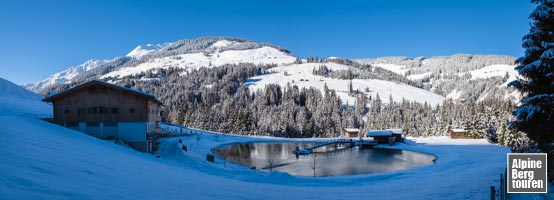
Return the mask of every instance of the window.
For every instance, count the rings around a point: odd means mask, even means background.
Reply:
[[[129,111],[130,114],[132,114],[136,111],[135,110],[134,108],[130,108]]]
[[[65,125],[67,127],[79,127],[79,123],[75,122],[66,122]]]
[[[118,125],[118,123],[116,122],[104,122],[103,125],[105,127],[117,127]]]
[[[118,108],[111,108],[111,114],[118,114]]]
[[[64,112],[65,115],[68,115],[70,111],[68,110],[70,109],[65,109]]]
[[[90,107],[87,109],[87,113],[90,114],[97,114],[98,112],[98,107]]]
[[[80,115],[85,113],[85,108],[78,108],[78,114]]]
[[[99,107],[99,110],[100,114],[107,114],[108,112],[108,108],[106,107]]]
[[[88,127],[96,127],[100,126],[100,123],[98,122],[87,122],[86,125]]]

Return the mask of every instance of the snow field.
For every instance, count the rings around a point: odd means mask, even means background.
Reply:
[[[351,105],[354,105],[356,97],[349,95],[348,86],[351,80],[345,80],[326,78],[322,76],[313,75],[312,70],[324,65],[331,70],[344,70],[349,69],[349,66],[333,63],[306,63],[302,64],[296,64],[271,68],[273,73],[254,77],[248,80],[246,84],[253,91],[264,89],[267,84],[278,84],[285,87],[287,84],[296,85],[302,88],[306,88],[313,87],[318,89],[323,92],[325,84],[328,88],[337,92],[343,103],[347,102]],[[445,98],[432,92],[404,84],[374,79],[354,79],[352,82],[353,89],[361,92],[368,96],[375,98],[378,93],[383,103],[389,103],[389,96],[392,96],[393,101],[401,102],[403,98],[409,101],[416,101],[422,103],[426,102],[432,105],[442,104]],[[370,90],[366,93],[366,88]]]
[[[140,64],[134,67],[127,67],[105,74],[99,78],[116,77],[122,77],[136,74],[153,69],[160,69],[173,67],[190,70],[202,67],[215,67],[227,64],[249,63],[260,64],[277,64],[292,63],[296,58],[283,52],[271,47],[261,47],[261,48],[245,50],[230,50],[212,54],[196,53],[182,54],[174,56],[160,58],[156,58],[148,62]],[[215,44],[221,45],[216,42]]]
[[[290,139],[263,137],[235,136],[201,131],[197,135],[186,137],[160,139],[161,145],[156,153],[160,158],[144,153],[139,152],[34,118],[21,117],[13,113],[22,112],[42,113],[51,108],[45,104],[41,106],[29,106],[29,102],[39,105],[40,101],[25,94],[25,90],[14,90],[15,85],[1,82],[2,93],[0,116],[0,134],[3,138],[0,142],[0,199],[209,199],[357,199],[361,198],[386,199],[487,199],[489,194],[489,186],[498,184],[498,174],[505,168],[506,148],[488,143],[484,140],[455,140],[444,137],[424,138],[410,138],[407,143],[383,148],[396,148],[429,153],[438,157],[436,164],[407,170],[386,173],[322,178],[296,177],[284,173],[276,172],[271,173],[253,170],[230,163],[224,169],[221,158],[214,163],[205,161],[206,154],[219,145],[240,142],[265,141],[310,141],[319,139]],[[186,152],[182,151],[178,142],[180,138],[190,149]],[[11,103],[5,99],[21,100],[19,104]],[[20,91],[7,94],[2,91]]]

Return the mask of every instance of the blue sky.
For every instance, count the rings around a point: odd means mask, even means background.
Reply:
[[[428,0],[306,1],[179,1],[175,0],[81,1],[37,1],[16,0],[0,2],[0,77],[4,78],[19,84],[38,81],[58,71],[80,64],[89,59],[109,59],[126,54],[140,44],[171,42],[205,36],[229,36],[276,44],[291,50],[294,55],[302,57],[313,56],[325,57],[332,56],[352,58],[391,56],[426,56],[449,55],[457,53],[523,55],[520,38],[529,31],[529,14],[535,6],[526,0]]]

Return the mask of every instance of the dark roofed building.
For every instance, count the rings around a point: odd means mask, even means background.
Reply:
[[[149,134],[152,134],[159,130],[160,115],[162,112],[162,102],[151,95],[140,91],[96,80],[93,80],[61,92],[49,95],[41,101],[53,103],[53,121],[71,129],[77,130],[101,139],[122,139],[130,146],[139,151],[148,152],[152,151],[152,146],[147,140]]]
[[[389,129],[385,130],[369,130],[366,134],[367,137],[372,137],[376,140],[378,144],[394,144],[394,142],[402,142],[403,140],[402,136],[403,130],[401,129]]]

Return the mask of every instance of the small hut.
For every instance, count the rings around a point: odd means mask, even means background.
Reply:
[[[467,131],[466,131],[463,129],[452,129],[448,132],[450,132],[450,135],[452,139],[466,139],[471,137],[466,136]]]
[[[373,137],[375,141],[376,140],[378,144],[394,144],[395,140],[395,136],[393,136],[393,131],[389,130],[371,130],[366,133],[367,138],[368,137]]]
[[[392,131],[392,136],[394,136],[395,140],[395,142],[403,142],[402,133],[403,135],[403,129],[386,129]]]
[[[357,128],[343,128],[342,130],[342,134],[344,137],[353,138],[359,137],[359,132],[361,131]]]

